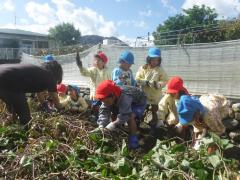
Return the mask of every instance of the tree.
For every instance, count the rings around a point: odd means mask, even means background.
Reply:
[[[63,46],[72,45],[79,43],[81,35],[80,31],[77,29],[75,29],[74,25],[69,23],[64,23],[57,25],[54,27],[49,29],[49,37],[55,40],[59,46]]]
[[[155,44],[159,45],[168,43],[169,44],[175,44],[181,42],[188,43],[192,43],[193,41],[198,42],[204,42],[209,41],[208,37],[209,33],[203,32],[207,29],[211,29],[217,27],[218,29],[218,22],[220,22],[216,19],[218,15],[215,11],[215,9],[212,9],[203,5],[201,7],[196,5],[189,9],[183,9],[184,14],[178,14],[172,17],[169,17],[164,23],[159,25],[153,35],[155,39]],[[210,34],[216,35],[214,34],[212,30]]]

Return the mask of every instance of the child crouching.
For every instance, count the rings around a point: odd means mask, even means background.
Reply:
[[[102,102],[102,105],[100,106],[99,113],[98,124],[100,128],[104,128],[108,129],[112,131],[119,126],[127,122],[129,127],[130,134],[129,139],[129,148],[133,149],[138,148],[138,139],[136,134],[137,130],[137,120],[141,119],[143,115],[146,105],[146,97],[144,93],[139,89],[135,87],[125,86],[120,87],[116,85],[113,81],[108,80],[103,82],[96,88],[96,98]],[[115,117],[111,123],[111,117]]]
[[[61,103],[64,105],[65,109],[71,112],[72,113],[79,113],[83,112],[87,110],[88,106],[87,102],[80,96],[80,90],[77,86],[71,85],[69,85],[68,88],[68,97]]]

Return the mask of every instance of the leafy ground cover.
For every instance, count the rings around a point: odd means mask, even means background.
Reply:
[[[213,134],[209,137],[204,139],[199,151],[194,150],[190,147],[191,141],[185,142],[176,138],[162,138],[158,140],[150,136],[146,133],[141,134],[141,140],[142,148],[135,151],[129,151],[127,145],[127,133],[123,131],[118,131],[113,133],[106,131],[91,132],[97,126],[93,123],[87,121],[85,116],[52,114],[51,116],[46,114],[33,112],[33,119],[30,124],[29,131],[25,131],[15,124],[10,124],[6,125],[6,119],[7,115],[3,113],[0,118],[3,123],[0,127],[0,179],[86,179],[113,179],[117,180],[122,179],[174,179],[178,180],[187,179],[235,179],[239,178],[240,170],[240,165],[238,160],[230,159],[226,159],[223,152],[227,149],[235,147],[228,139],[222,139]],[[219,149],[210,155],[207,151],[207,147],[214,145]]]

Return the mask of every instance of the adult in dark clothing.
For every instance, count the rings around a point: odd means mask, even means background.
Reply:
[[[52,61],[50,62],[44,63],[40,66],[29,64],[8,64],[0,65],[0,97],[12,110],[12,111],[18,115],[20,120],[20,124],[25,125],[28,123],[31,118],[30,112],[25,95],[25,93],[37,93],[39,101],[42,107],[46,107],[46,103],[44,98],[41,92],[47,90],[55,105],[57,109],[61,109],[61,105],[58,98],[56,86],[57,84],[61,83],[62,79],[63,71],[61,65],[56,61]]]

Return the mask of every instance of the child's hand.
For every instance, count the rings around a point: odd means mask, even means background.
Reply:
[[[80,59],[79,52],[77,51],[76,59],[76,63],[79,68],[82,68],[82,61]]]

